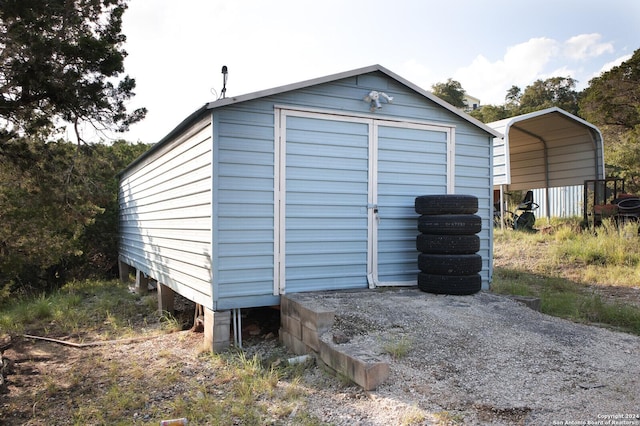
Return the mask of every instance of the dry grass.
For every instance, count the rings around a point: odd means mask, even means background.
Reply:
[[[525,233],[508,230],[504,231],[496,230],[494,241],[494,277],[491,290],[501,293],[541,297],[543,312],[577,321],[602,324],[640,335],[640,239],[636,223],[618,229],[609,221],[595,231],[582,230],[572,222],[546,227],[545,232]]]
[[[58,424],[158,425],[161,420],[184,417],[189,419],[189,424],[242,425],[282,424],[318,425],[322,424],[305,410],[308,391],[300,378],[309,366],[280,363],[276,366],[257,357],[246,357],[244,353],[231,351],[223,354],[197,353],[203,335],[189,332],[166,334],[183,328],[179,320],[168,314],[158,315],[149,299],[129,292],[127,286],[116,281],[110,282],[87,281],[71,283],[54,294],[40,296],[34,299],[17,301],[0,311],[0,338],[4,333],[16,336],[6,355],[16,365],[10,376],[10,390],[0,406],[0,418],[3,425],[48,424],[51,418]],[[149,339],[134,344],[116,343],[105,346],[76,348],[18,337],[22,332],[78,342],[125,338],[146,335]],[[285,356],[284,348],[277,348],[271,357]]]

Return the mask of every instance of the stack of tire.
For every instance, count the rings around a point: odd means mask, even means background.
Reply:
[[[420,272],[418,276],[418,286],[420,290],[430,293],[456,295],[471,295],[481,290],[481,281],[482,257],[477,254],[481,245],[477,234],[481,231],[481,218],[475,214],[478,210],[478,198],[470,195],[446,194],[448,195],[425,195],[415,198],[415,211],[421,215],[418,220],[418,235],[416,245],[419,252],[418,265]]]

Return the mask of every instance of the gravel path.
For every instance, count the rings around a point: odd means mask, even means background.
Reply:
[[[599,424],[640,424],[640,337],[591,326],[577,324],[541,314],[505,297],[483,292],[472,296],[438,296],[411,289],[395,289],[386,291],[342,292],[309,295],[325,307],[335,309],[337,319],[330,333],[342,333],[350,337],[349,345],[369,348],[370,353],[390,363],[391,375],[375,392],[364,392],[352,387],[345,387],[315,370],[310,370],[306,380],[316,389],[309,403],[310,411],[325,421],[340,425],[448,424]],[[406,355],[393,359],[387,352],[409,346]]]

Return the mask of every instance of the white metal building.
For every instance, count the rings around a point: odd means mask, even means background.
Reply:
[[[505,190],[522,190],[556,188],[582,185],[586,179],[603,179],[605,174],[603,140],[601,133],[597,127],[590,123],[557,107],[554,107],[490,123],[488,126],[503,134],[503,138],[494,139],[493,164],[494,188],[500,191],[500,199]],[[549,217],[553,208],[551,204],[552,200],[547,190],[544,199],[539,203],[545,206],[544,214]]]

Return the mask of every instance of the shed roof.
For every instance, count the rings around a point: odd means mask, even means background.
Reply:
[[[523,190],[577,185],[581,185],[586,179],[600,179],[604,177],[604,159],[602,134],[596,126],[557,107],[542,110],[490,123],[487,125],[504,134],[504,173],[499,176],[494,175],[494,185],[506,184],[512,190]]]
[[[197,121],[204,115],[215,109],[230,105],[253,100],[265,97],[318,85],[373,72],[380,72],[404,85],[466,121],[495,137],[503,136],[492,128],[434,95],[430,92],[414,84],[378,64],[369,66],[326,76],[242,95],[229,97],[206,103],[187,117],[149,150],[123,170],[121,174],[125,172],[167,142],[173,139]]]
[[[225,98],[206,104],[206,109],[213,109],[232,104],[260,98],[317,85],[378,71],[406,86],[458,116],[496,137],[502,137],[494,129],[434,95],[430,92],[416,85],[378,64],[369,66],[326,76],[251,93],[239,96]]]

